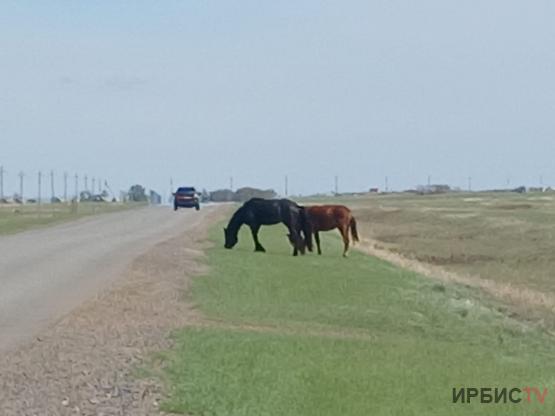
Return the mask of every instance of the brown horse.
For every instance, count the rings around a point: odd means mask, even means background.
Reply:
[[[351,232],[353,243],[359,241],[356,221],[349,208],[342,205],[323,205],[319,206],[306,206],[305,210],[310,228],[311,234],[314,233],[318,254],[321,254],[320,240],[319,235],[319,231],[328,231],[337,228],[342,236],[344,244],[344,249],[343,256],[346,257],[349,249],[349,228]],[[306,239],[307,245],[311,243],[311,236]]]

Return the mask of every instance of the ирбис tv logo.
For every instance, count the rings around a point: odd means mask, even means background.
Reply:
[[[547,388],[530,387],[528,386],[523,388],[515,387],[453,387],[452,392],[452,402],[455,404],[468,404],[472,403],[487,404],[511,404],[534,403],[544,404],[549,392]]]

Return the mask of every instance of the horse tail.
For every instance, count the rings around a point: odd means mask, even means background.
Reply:
[[[350,223],[350,227],[352,238],[354,242],[360,242],[359,237],[357,229],[357,223],[354,217],[351,217]]]
[[[305,238],[305,245],[311,253],[313,251],[312,236],[312,232],[309,219],[308,214],[305,208],[306,207],[300,207],[301,228]]]

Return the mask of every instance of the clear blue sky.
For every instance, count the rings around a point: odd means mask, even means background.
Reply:
[[[480,1],[225,1],[2,1],[0,5],[0,162],[7,170],[6,187],[9,192],[17,190],[17,171],[26,171],[29,192],[34,192],[36,170],[87,174],[108,179],[117,191],[137,182],[166,193],[170,181],[212,189],[226,187],[232,174],[236,186],[250,185],[283,190],[283,176],[288,173],[291,193],[327,192],[333,188],[333,175],[340,175],[340,190],[361,190],[376,186],[382,188],[386,174],[392,188],[401,189],[424,183],[430,174],[433,182],[464,186],[471,174],[475,188],[505,186],[509,177],[512,185],[537,184],[541,174],[545,184],[555,184],[555,7],[553,2],[496,0]]]

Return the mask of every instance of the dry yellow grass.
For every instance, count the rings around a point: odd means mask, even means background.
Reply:
[[[476,287],[512,306],[515,311],[537,321],[541,321],[555,328],[555,319],[552,313],[555,309],[555,203],[553,196],[541,194],[481,193],[477,194],[452,194],[428,196],[414,195],[384,195],[343,201],[354,209],[364,240],[360,248],[368,253],[434,278]]]

